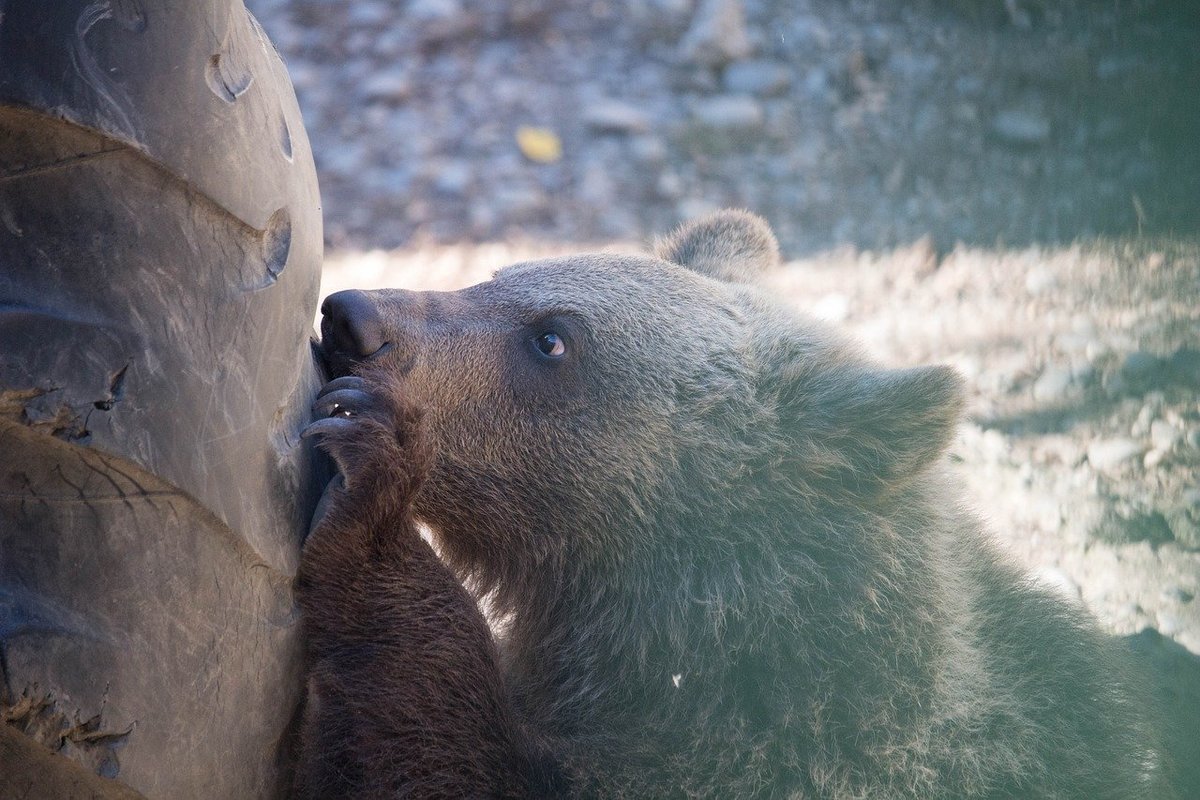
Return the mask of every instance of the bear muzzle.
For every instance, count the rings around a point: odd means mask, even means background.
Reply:
[[[380,352],[388,343],[381,314],[370,294],[359,290],[346,290],[334,293],[327,297],[322,305],[321,338],[321,348],[331,378],[350,374],[355,364]]]

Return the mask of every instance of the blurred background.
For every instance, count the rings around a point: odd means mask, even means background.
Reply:
[[[749,208],[771,221],[789,261],[769,282],[783,300],[847,329],[889,365],[952,362],[972,386],[970,414],[953,452],[967,495],[1011,553],[1070,599],[1087,604],[1110,630],[1126,634],[1149,626],[1200,654],[1200,310],[1200,8],[1157,0],[916,0],[902,3],[835,0],[513,0],[507,3],[464,0],[248,0],[290,68],[312,142],[323,195],[326,245],[325,291],[348,287],[453,288],[482,279],[507,261],[586,248],[635,248],[682,220],[725,205]]]
[[[743,205],[768,217],[788,253],[797,255],[843,243],[879,249],[930,235],[940,251],[959,241],[981,245],[1068,242],[1082,235],[1194,231],[1200,214],[1200,13],[1195,3],[1146,0],[928,0],[912,2],[849,2],[838,0],[251,0],[249,4],[287,60],[315,150],[325,204],[327,239],[334,247],[397,247],[423,236],[438,242],[493,239],[516,232],[560,242],[644,237],[709,208]]]

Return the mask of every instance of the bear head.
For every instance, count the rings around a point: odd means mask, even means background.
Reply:
[[[424,411],[423,425],[434,450],[433,468],[414,502],[414,513],[434,530],[442,555],[483,590],[497,590],[501,606],[516,604],[529,588],[570,582],[582,572],[616,581],[633,566],[702,557],[723,558],[757,546],[761,529],[815,504],[859,505],[883,502],[943,452],[963,404],[960,380],[943,366],[889,371],[872,364],[830,331],[776,301],[754,283],[758,275],[779,265],[778,246],[766,223],[747,212],[723,211],[682,227],[645,256],[600,254],[545,259],[504,267],[489,281],[453,292],[347,291],[330,296],[323,307],[322,348],[334,376],[367,370],[387,372],[389,384]]]

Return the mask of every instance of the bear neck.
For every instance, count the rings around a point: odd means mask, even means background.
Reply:
[[[794,707],[810,698],[844,692],[846,687],[829,688],[826,676],[845,675],[844,663],[860,664],[863,686],[854,690],[864,714],[873,713],[864,698],[877,697],[881,705],[892,707],[936,680],[924,655],[940,646],[938,580],[930,572],[924,531],[941,526],[918,487],[875,508],[818,509],[767,505],[714,522],[711,514],[677,517],[634,532],[626,559],[567,564],[557,581],[535,580],[510,608],[511,624],[504,648],[516,695],[524,697],[534,717],[558,723],[565,719],[585,725],[601,716],[613,721],[642,709],[664,707],[685,714],[733,693],[742,704],[763,709],[763,725],[778,724],[771,697],[785,695]],[[663,702],[669,696],[684,697],[698,691],[693,703]],[[880,652],[880,631],[887,631],[887,652]],[[570,713],[562,714],[564,702],[575,705]]]

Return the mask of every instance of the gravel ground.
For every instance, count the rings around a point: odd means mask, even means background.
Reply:
[[[483,279],[496,267],[521,258],[598,247],[628,248],[686,218],[723,205],[747,207],[770,219],[790,260],[770,281],[797,308],[843,325],[890,365],[953,362],[973,387],[969,417],[953,450],[968,501],[986,517],[999,542],[1043,579],[1087,606],[1115,633],[1151,627],[1200,654],[1200,303],[1200,147],[1199,15],[1182,3],[1014,0],[888,4],[826,0],[596,0],[516,0],[506,4],[445,0],[251,0],[250,6],[285,56],[297,88],[320,171],[328,248],[325,289],[380,285],[447,289]]]

